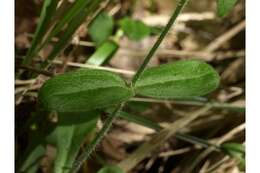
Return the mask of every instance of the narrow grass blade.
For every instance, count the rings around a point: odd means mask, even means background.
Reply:
[[[85,8],[83,9],[79,12],[77,14],[68,24],[68,26],[62,35],[59,40],[54,46],[51,52],[46,59],[46,61],[45,62],[41,64],[41,68],[45,68],[48,64],[48,60],[53,60],[66,46],[69,42],[71,40],[72,36],[78,27],[84,22],[85,18],[89,15],[97,8],[99,4],[102,0],[97,0]],[[56,32],[55,30],[54,32]]]
[[[35,54],[35,51],[41,42],[44,36],[48,29],[49,25],[57,7],[59,0],[45,0],[43,5],[41,13],[39,22],[31,44],[31,46],[27,53],[25,58],[23,62],[24,65],[26,65],[30,64]]]
[[[71,22],[77,16],[81,13],[83,9],[85,9],[87,5],[92,1],[89,0],[78,0],[74,2],[74,4],[66,13],[61,19],[61,20],[57,22],[53,29],[50,33],[48,37],[45,42],[49,42],[51,38],[58,34],[65,26],[67,24]],[[69,25],[68,27],[70,27]]]

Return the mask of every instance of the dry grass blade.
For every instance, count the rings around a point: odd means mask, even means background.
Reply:
[[[15,85],[27,85],[33,83],[37,82],[36,81],[35,79],[23,80],[16,79],[15,81]]]
[[[97,65],[84,64],[71,62],[67,62],[68,67],[69,66],[83,68],[96,69],[109,71],[117,73],[130,75],[134,75],[135,73],[136,72],[122,69],[113,68],[109,67],[95,66]],[[58,60],[52,60],[54,61],[50,61],[54,64],[63,64],[63,62]]]
[[[159,157],[167,157],[177,155],[183,154],[192,150],[194,148],[187,147],[185,148],[180,149],[167,152],[163,152],[159,154]]]
[[[180,15],[177,21],[178,22],[198,21],[208,20],[212,20],[216,18],[216,17],[215,13],[211,12],[205,12],[199,13],[192,12],[188,13],[184,13]],[[162,26],[166,24],[169,19],[169,16],[163,15],[153,15],[146,17],[142,19],[143,22],[149,25],[154,26],[162,25]]]
[[[243,50],[237,51],[215,52],[197,51],[176,50],[174,50],[164,49],[160,48],[156,54],[158,57],[159,55],[161,59],[180,58],[178,59],[187,58],[192,58],[197,57],[195,58],[207,61],[211,61],[215,59],[218,60],[228,59],[236,57],[241,57],[245,56],[245,51]],[[123,55],[129,55],[137,57],[142,57],[144,56],[146,51],[144,50],[130,50],[126,48],[121,48],[120,50],[119,48],[118,54]]]
[[[206,170],[205,171],[201,171],[201,173],[209,173],[215,170],[224,163],[228,161],[230,158],[229,156],[226,156],[219,161],[210,167]]]

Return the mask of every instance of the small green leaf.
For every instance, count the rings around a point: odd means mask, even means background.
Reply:
[[[218,87],[219,81],[219,76],[215,70],[209,65],[203,62],[195,60],[191,60],[187,61],[179,61],[175,63],[165,64],[160,66],[147,69],[144,72],[137,81],[135,87],[135,92],[140,95],[158,98],[184,98],[204,95],[214,90]]]
[[[129,39],[138,41],[148,36],[151,32],[151,28],[143,23],[142,21],[137,20],[133,20],[127,17],[121,20],[120,20],[119,24],[121,28],[127,36]]]
[[[124,101],[133,96],[132,90],[128,88],[123,80],[118,76],[110,72],[98,70],[84,70],[86,69],[72,72],[57,76],[47,81],[42,87],[39,92],[39,100],[40,104],[44,109],[49,111],[66,112],[83,112],[100,108],[104,108],[118,104]]]
[[[124,173],[122,169],[116,166],[106,166],[104,167],[97,172],[99,173]]]
[[[83,113],[79,113],[59,114],[59,121],[57,126],[55,130],[50,134],[50,138],[55,139],[55,144],[57,148],[57,155],[55,159],[54,166],[54,172],[57,173],[68,173],[71,171],[72,165],[75,160],[78,153],[81,145],[85,140],[95,129],[98,117],[99,117],[99,113],[97,112],[85,112]]]
[[[107,40],[110,35],[111,35],[113,31],[114,23],[113,18],[106,13],[105,12],[101,12],[90,25],[89,28],[89,33],[92,40],[98,45],[102,44],[105,40]]]
[[[218,16],[222,17],[226,16],[235,5],[237,1],[238,0],[218,0],[217,3],[217,8]]]
[[[87,63],[90,64],[97,65],[101,65],[106,62],[109,61],[110,58],[115,54],[118,49],[118,45],[115,42],[111,41],[107,41],[105,42],[99,47],[97,49],[92,56],[88,59]]]
[[[239,165],[240,170],[245,170],[245,146],[241,144],[237,143],[225,143],[221,145],[222,150],[226,153],[232,157],[236,159],[240,162]]]

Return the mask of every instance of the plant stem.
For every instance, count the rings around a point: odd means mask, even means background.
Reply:
[[[134,86],[136,82],[145,69],[150,60],[153,56],[163,40],[166,35],[176,20],[178,16],[184,7],[188,0],[180,0],[178,3],[176,8],[174,12],[169,20],[167,24],[161,33],[159,37],[145,58],[142,64],[138,70],[133,78],[132,83],[133,87]]]
[[[81,166],[88,157],[89,159],[89,157],[99,143],[106,134],[111,127],[112,125],[113,120],[115,120],[118,115],[119,112],[122,108],[124,104],[125,103],[120,103],[122,104],[118,105],[108,118],[106,120],[102,128],[91,142],[87,147],[86,149],[79,157],[74,163],[72,169],[72,173],[76,173],[80,168]]]
[[[122,104],[118,105],[111,115],[108,117],[104,123],[104,125],[92,142],[87,146],[86,151],[83,152],[75,162],[72,168],[72,173],[76,173],[80,168],[86,159],[88,159],[91,154],[102,139],[106,134],[111,127],[112,124],[118,115],[120,110],[124,107],[124,103],[120,103]],[[188,0],[180,0],[172,16],[162,32],[157,40],[146,57],[145,58],[142,64],[135,75],[132,80],[132,85],[133,87],[135,83],[143,72],[145,68],[156,51],[164,38],[173,24]]]

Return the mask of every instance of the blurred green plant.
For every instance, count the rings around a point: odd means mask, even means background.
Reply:
[[[223,17],[227,15],[232,9],[235,5],[237,1],[238,0],[217,0],[217,12],[218,16]]]
[[[97,172],[99,173],[124,173],[119,167],[115,166],[106,166],[104,167]]]
[[[113,30],[114,26],[114,22],[113,18],[106,13],[105,12],[101,12],[92,22],[88,28],[91,39],[95,42],[96,45],[100,45],[101,44],[106,40],[107,40],[110,35],[112,35]]]
[[[150,35],[151,31],[151,28],[143,23],[143,22],[139,20],[135,20],[128,18],[130,17],[125,17],[119,21],[119,25],[123,31],[127,36],[128,38],[132,40],[139,41],[144,38]]]
[[[239,167],[241,171],[244,171],[245,169],[245,146],[241,144],[237,143],[225,143],[221,145],[221,148],[224,152],[237,160],[238,160],[239,164]]]

